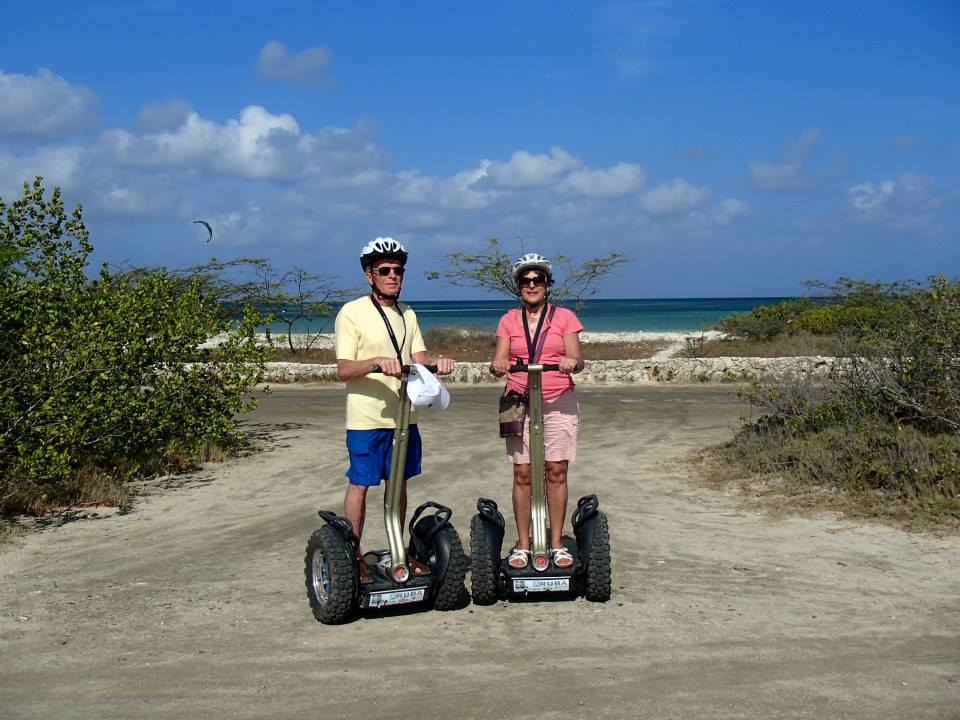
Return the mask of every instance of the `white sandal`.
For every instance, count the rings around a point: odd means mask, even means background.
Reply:
[[[566,547],[561,547],[557,548],[551,548],[550,551],[551,556],[554,566],[561,569],[569,569],[574,563],[574,559]]]
[[[531,555],[531,551],[528,549],[514,548],[508,557],[507,562],[510,568],[519,570],[524,569],[529,565]],[[516,561],[522,561],[522,564],[515,564]]]

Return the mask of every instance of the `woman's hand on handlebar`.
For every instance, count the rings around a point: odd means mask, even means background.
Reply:
[[[560,357],[559,368],[560,373],[571,374],[578,372],[582,367],[581,360],[567,356]]]
[[[494,359],[490,365],[490,372],[496,376],[501,377],[505,376],[508,372],[511,364],[509,359]]]

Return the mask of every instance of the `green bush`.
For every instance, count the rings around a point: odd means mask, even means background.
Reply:
[[[778,336],[788,336],[802,332],[823,335],[841,336],[892,327],[897,322],[900,305],[918,289],[917,284],[910,282],[876,283],[841,278],[833,283],[811,281],[806,284],[824,293],[821,297],[803,297],[783,301],[774,305],[759,306],[748,312],[736,314],[721,319],[719,327],[729,334],[750,340],[770,340]]]
[[[960,476],[960,282],[934,275],[925,287],[904,283],[889,285],[895,292],[861,294],[870,302],[834,308],[849,313],[839,361],[825,382],[814,382],[807,378],[784,378],[755,384],[743,392],[746,398],[765,412],[758,419],[742,427],[727,450],[735,462],[755,472],[778,472],[805,483],[834,487],[849,491],[872,490],[925,511],[935,507],[938,514],[959,517],[958,480]]]
[[[94,280],[84,274],[92,247],[79,205],[68,219],[57,188],[47,200],[39,178],[8,208],[0,201],[0,289],[0,365],[3,379],[0,389],[0,511],[19,512],[84,496],[82,477],[126,479],[145,472],[188,465],[211,446],[236,447],[241,441],[234,416],[255,404],[248,391],[263,377],[263,350],[256,347],[253,332],[260,317],[250,310],[236,328],[222,322],[215,300],[204,294],[198,281],[185,286],[163,270],[122,275],[112,274],[105,266]],[[229,331],[214,360],[198,346],[212,333]]]
[[[726,333],[751,340],[767,341],[781,334],[789,334],[794,328],[799,329],[798,320],[811,304],[809,298],[800,298],[781,302],[774,305],[759,306],[746,313],[740,313],[721,319],[720,328]]]

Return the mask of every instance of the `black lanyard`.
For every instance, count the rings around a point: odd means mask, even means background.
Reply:
[[[397,358],[402,364],[403,362],[401,349],[406,340],[407,331],[403,314],[397,305],[394,305],[400,317],[404,330],[403,342],[398,344],[393,328],[380,304],[375,299],[372,294],[369,296],[384,322],[392,344],[395,350]]]
[[[531,341],[530,331],[527,316],[526,308],[521,308],[523,319],[523,324],[528,350],[528,364],[532,365],[537,363],[539,352],[542,348],[537,347],[540,334],[546,316],[549,310],[549,306],[545,305],[541,313],[534,336]]]

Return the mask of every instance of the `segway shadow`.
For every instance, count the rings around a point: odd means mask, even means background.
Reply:
[[[606,515],[598,509],[599,503],[597,495],[588,495],[580,498],[571,520],[575,537],[563,536],[564,545],[574,560],[570,567],[563,568],[553,565],[547,545],[548,532],[545,472],[542,385],[542,371],[560,370],[557,364],[520,365],[510,367],[510,372],[528,372],[529,396],[532,557],[525,568],[512,568],[501,552],[506,523],[494,500],[480,497],[477,502],[478,514],[471,519],[471,593],[474,603],[481,605],[493,604],[500,598],[553,598],[583,594],[589,601],[606,602],[611,596],[611,569],[609,531]]]
[[[339,624],[347,621],[358,610],[380,610],[419,603],[428,604],[439,610],[457,609],[466,603],[465,579],[468,561],[456,530],[450,522],[452,510],[431,500],[416,508],[409,524],[410,543],[404,547],[400,510],[401,479],[406,460],[409,435],[410,401],[406,391],[410,367],[405,365],[402,372],[399,415],[394,433],[390,469],[384,492],[384,519],[389,548],[364,553],[363,560],[374,581],[360,584],[356,554],[359,542],[348,519],[328,510],[318,511],[326,525],[313,532],[307,544],[305,560],[305,583],[310,606],[316,619],[325,624]],[[408,556],[431,568],[428,575],[415,575],[409,567]],[[433,373],[437,366],[426,366]]]

